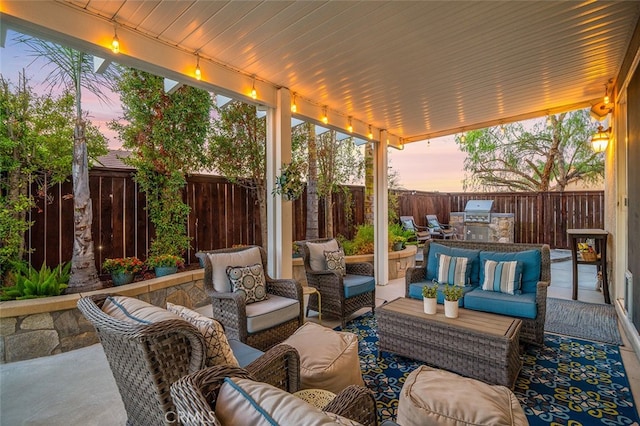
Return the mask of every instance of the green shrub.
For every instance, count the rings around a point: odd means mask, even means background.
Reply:
[[[374,229],[373,225],[359,225],[357,229],[356,234],[352,240],[348,240],[341,236],[338,237],[346,256],[353,255],[374,254]]]
[[[20,300],[45,297],[60,295],[68,286],[71,264],[69,261],[68,263],[59,265],[51,271],[44,263],[39,271],[31,266],[26,266],[18,267],[12,274],[11,280],[15,285],[0,289],[0,300]]]

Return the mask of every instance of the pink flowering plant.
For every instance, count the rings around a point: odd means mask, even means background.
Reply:
[[[182,257],[174,255],[165,254],[161,255],[152,256],[147,259],[147,264],[150,268],[161,267],[175,267],[182,268],[184,265],[184,261]]]
[[[109,258],[104,261],[102,267],[106,272],[114,274],[115,273],[126,273],[135,274],[139,273],[143,271],[145,267],[144,263],[136,257],[126,257],[122,258]]]

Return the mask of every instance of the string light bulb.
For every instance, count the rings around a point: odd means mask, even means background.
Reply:
[[[371,141],[373,138],[372,128],[370,124],[368,127],[368,137]]]
[[[199,64],[199,55],[195,55],[197,56],[197,61],[195,71],[195,78],[199,81],[200,81],[202,76],[201,71]]]
[[[546,121],[546,125],[549,126],[552,124],[552,120],[550,115],[548,114],[547,113]]]
[[[297,94],[293,93],[293,99],[291,107],[291,111],[292,113],[296,113],[297,111],[296,99],[296,95]]]
[[[608,84],[605,84],[605,94],[603,100],[605,106],[609,104],[610,102],[610,98],[608,92]]]
[[[327,108],[325,105],[323,108],[323,112],[322,121],[325,125],[328,124]]]
[[[462,133],[460,137],[460,140],[463,144],[466,140],[466,134],[464,133]]]
[[[353,132],[352,118],[350,115],[348,118],[348,132],[351,133]]]
[[[257,92],[255,88],[255,77],[253,77],[251,93],[251,98],[255,100],[256,98],[257,100]]]
[[[117,35],[117,30],[114,26],[114,35],[111,44],[111,48],[112,52],[116,54],[119,53],[120,49],[120,45],[118,36]]]

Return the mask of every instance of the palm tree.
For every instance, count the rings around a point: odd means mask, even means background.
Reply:
[[[74,134],[74,148],[72,166],[74,212],[74,240],[70,280],[66,293],[73,293],[94,290],[101,287],[95,264],[94,246],[91,232],[93,216],[89,185],[87,144],[85,134],[85,127],[81,107],[82,88],[94,93],[102,102],[109,102],[104,90],[112,87],[117,73],[116,67],[109,67],[101,74],[93,72],[93,57],[83,52],[43,40],[23,35],[18,41],[25,44],[36,58],[45,58],[56,66],[49,74],[46,80],[50,88],[62,87],[75,94],[76,106],[76,120]]]

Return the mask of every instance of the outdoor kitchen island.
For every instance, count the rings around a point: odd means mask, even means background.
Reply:
[[[386,351],[421,361],[431,365],[492,384],[502,385],[513,388],[522,364],[519,352],[519,334],[522,323],[520,319],[460,308],[458,319],[445,318],[443,305],[437,305],[437,313],[433,315],[425,314],[422,301],[401,297],[387,303],[376,309],[376,313],[379,341],[379,351]]]

